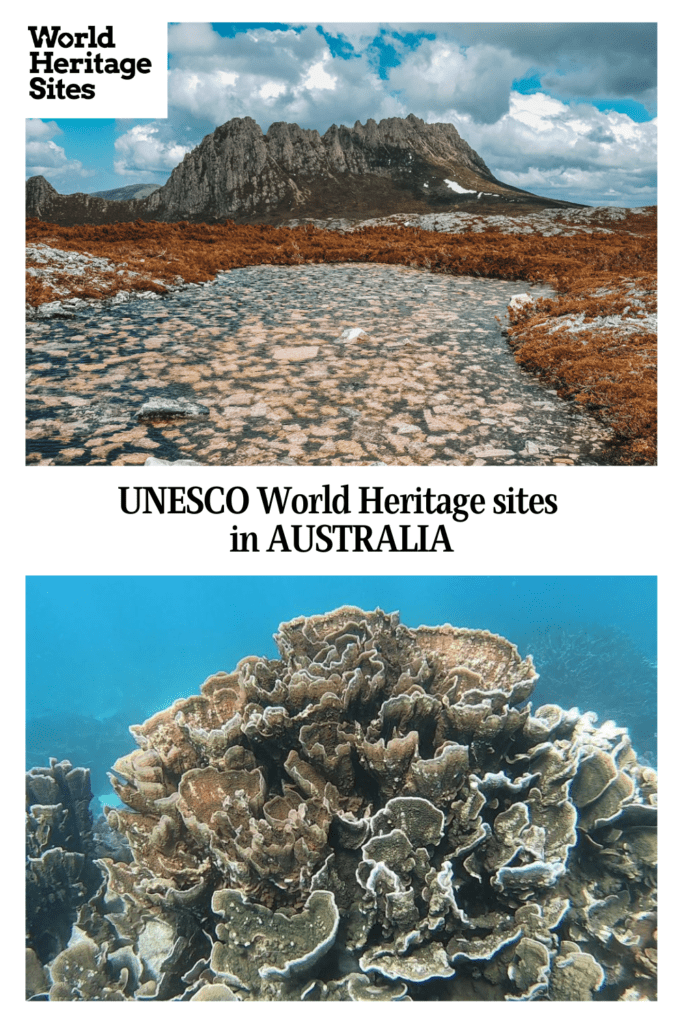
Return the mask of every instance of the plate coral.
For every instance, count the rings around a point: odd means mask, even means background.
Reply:
[[[104,856],[94,860],[103,877],[97,893],[84,886],[69,937],[29,944],[30,998],[58,1000],[650,1000],[656,998],[656,771],[638,761],[625,728],[550,703],[533,710],[529,700],[537,678],[532,661],[501,636],[449,626],[406,628],[395,614],[346,608],[281,624],[276,637],[280,658],[246,657],[232,672],[213,675],[192,695],[131,729],[139,748],[116,761],[110,781],[124,806],[108,812],[109,828],[127,838],[133,859]],[[45,799],[29,794],[29,819],[57,818],[46,799],[63,800],[55,781]],[[50,853],[48,830],[32,826],[32,871]],[[52,774],[68,780],[70,766],[52,764]]]

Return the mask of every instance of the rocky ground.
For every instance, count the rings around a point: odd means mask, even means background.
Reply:
[[[131,270],[128,266],[103,257],[98,257],[89,253],[65,250],[43,243],[38,242],[26,247],[27,274],[30,283],[48,291],[51,295],[50,301],[27,306],[27,318],[48,318],[71,315],[76,311],[103,305],[98,293],[105,289],[113,291],[107,302],[115,304],[135,298],[145,298],[174,288],[156,278],[143,283],[158,286],[152,290],[147,287],[140,290],[136,287],[142,280],[142,274]],[[178,278],[178,286],[182,284],[182,280]]]
[[[627,342],[629,336],[642,331],[656,333],[658,324],[657,312],[648,310],[648,292],[631,281],[625,292],[627,304],[619,311],[613,314],[602,316],[590,316],[583,312],[543,318],[534,323],[531,328],[532,332],[551,336],[561,331],[570,334],[579,334],[589,330],[591,333],[616,332]],[[596,289],[596,296],[609,295],[608,289]]]
[[[584,208],[580,209],[548,209],[525,215],[487,215],[464,212],[422,215],[406,214],[367,220],[339,219],[292,221],[282,226],[296,228],[311,224],[319,229],[347,233],[370,227],[408,227],[451,234],[480,233],[494,229],[508,235],[570,238],[579,235],[600,233],[612,236],[616,231],[637,237],[637,232],[624,230],[622,225],[628,216],[646,216],[649,208],[630,210],[619,208]],[[128,263],[120,263],[83,252],[73,252],[38,242],[27,246],[27,272],[30,277],[53,290],[56,296],[52,301],[26,306],[29,319],[68,315],[76,310],[92,306],[98,300],[78,297],[72,293],[87,281],[94,293],[106,287],[111,293],[103,305],[121,303],[184,287],[183,277],[177,276],[174,282],[146,275],[143,267],[132,271]],[[626,336],[637,329],[657,332],[657,313],[647,310],[647,295],[632,283],[627,293],[628,303],[620,313],[589,319],[591,330],[616,328]],[[540,322],[535,326],[555,334],[558,330],[581,331],[587,327],[585,314],[569,314]],[[595,296],[607,296],[609,289],[595,290]]]
[[[610,431],[517,367],[495,315],[504,316],[511,295],[522,287],[508,282],[432,275],[423,270],[377,265],[349,264],[336,266],[256,267],[228,271],[208,288],[186,290],[165,299],[115,305],[96,314],[29,324],[28,438],[30,463],[128,464],[145,462],[150,455],[173,460],[189,458],[203,464],[342,464],[493,465],[596,464],[603,461]],[[533,298],[552,294],[548,287],[532,286]]]
[[[332,218],[325,220],[291,220],[282,226],[296,227],[309,223],[324,229],[346,232],[365,227],[380,226],[412,227],[425,230],[449,233],[482,232],[496,229],[505,234],[573,237],[581,233],[599,233],[612,234],[621,227],[629,215],[647,217],[651,209],[646,207],[633,209],[598,207],[585,207],[574,209],[545,209],[527,213],[516,212],[492,213],[481,213],[469,211],[459,211],[429,214],[399,214],[381,218],[365,219]],[[634,235],[638,232],[626,232]]]
[[[614,273],[614,284],[604,285],[615,259],[639,271],[650,218],[646,211],[606,210],[548,210],[529,215],[477,217],[468,213],[388,218],[375,222],[327,221],[324,225],[293,225],[294,230],[186,227],[147,224],[131,242],[96,241],[89,253],[70,229],[43,228],[28,246],[28,460],[34,463],[144,462],[148,456],[228,464],[272,463],[564,464],[630,461],[614,452],[614,423],[621,437],[635,437],[635,461],[653,461],[652,418],[656,410],[655,309],[651,275]],[[481,278],[482,272],[509,276],[511,266],[527,268],[535,285]],[[564,282],[562,296],[539,284],[544,278]],[[464,241],[444,249],[439,237],[455,235]],[[345,263],[356,249],[373,263]],[[535,301],[507,304],[515,292],[528,294]],[[218,247],[226,238],[233,247],[223,258]],[[516,367],[511,351],[536,377]],[[225,262],[234,269],[210,279]],[[477,277],[468,277],[458,268],[471,265]],[[344,340],[344,330],[363,332]]]

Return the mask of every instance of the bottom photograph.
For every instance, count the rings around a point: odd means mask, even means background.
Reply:
[[[639,576],[129,577],[27,577],[26,590],[26,999],[33,1001],[511,1001],[651,1001],[657,998],[657,787],[656,578]]]

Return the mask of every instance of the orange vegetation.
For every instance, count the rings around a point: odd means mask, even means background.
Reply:
[[[373,226],[345,234],[312,227],[278,228],[267,225],[206,224],[145,222],[65,227],[30,219],[27,224],[27,240],[108,258],[117,265],[115,270],[91,272],[75,280],[62,272],[50,278],[60,291],[85,298],[101,298],[123,289],[164,291],[167,284],[210,281],[218,271],[251,265],[314,262],[375,262],[425,267],[434,272],[548,283],[558,291],[558,298],[541,300],[513,315],[508,336],[517,360],[567,397],[579,402],[613,427],[617,460],[632,463],[654,463],[656,447],[656,336],[636,326],[645,313],[655,311],[656,265],[656,208],[644,214],[628,214],[624,220],[609,222],[610,233],[577,231],[575,235],[505,234],[497,229],[453,234],[403,227]],[[60,297],[49,285],[29,276],[26,301],[34,305]],[[592,318],[625,313],[625,317],[638,329],[625,333],[619,327],[591,329]],[[579,312],[585,317],[581,332],[569,332],[562,318]]]

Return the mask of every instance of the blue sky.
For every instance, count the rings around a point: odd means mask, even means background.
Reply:
[[[631,23],[447,24],[371,24],[279,25],[184,23],[169,25],[169,111],[164,121],[30,120],[27,124],[27,174],[43,174],[59,192],[91,192],[133,183],[164,183],[174,166],[215,127],[235,117],[252,116],[265,132],[274,121],[292,121],[323,133],[329,126],[413,113],[429,122],[451,122],[502,181],[539,194],[594,205],[642,206],[656,203],[656,25]]]

